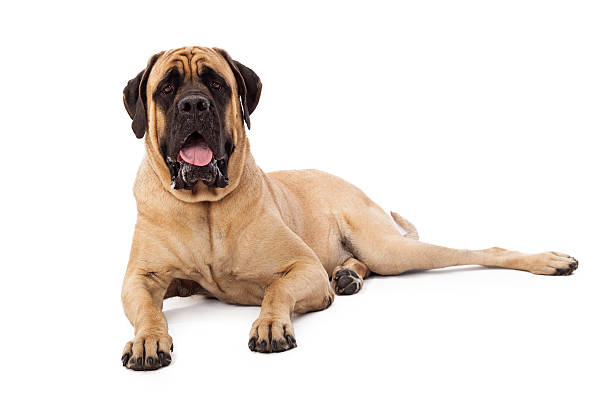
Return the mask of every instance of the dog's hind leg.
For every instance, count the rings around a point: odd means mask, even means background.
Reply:
[[[496,247],[484,250],[453,249],[425,243],[403,236],[397,231],[390,218],[377,205],[369,205],[357,214],[346,213],[344,217],[343,234],[347,245],[354,257],[365,264],[374,273],[384,275],[398,274],[409,270],[430,269],[461,265],[483,265],[528,271],[536,274],[553,275],[568,275],[577,268],[578,262],[568,255],[554,252],[548,252],[537,254],[525,254]]]
[[[348,258],[342,265],[338,266],[332,271],[331,280],[332,287],[336,295],[349,295],[357,293],[362,287],[363,281],[371,272],[365,264],[353,258]]]

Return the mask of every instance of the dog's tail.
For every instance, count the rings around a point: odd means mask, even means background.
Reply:
[[[406,233],[403,237],[411,238],[417,240],[419,239],[419,235],[415,226],[396,212],[390,211],[390,213],[393,219]]]

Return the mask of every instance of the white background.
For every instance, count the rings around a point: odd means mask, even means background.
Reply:
[[[294,402],[591,403],[610,402],[610,286],[611,173],[610,148],[612,95],[611,10],[607,1],[464,1],[301,3],[215,2],[74,3],[2,3],[2,21],[2,200],[2,402],[160,402]],[[123,369],[119,357],[133,330],[122,312],[120,290],[136,214],[131,187],[145,147],[132,133],[122,102],[122,87],[141,70],[152,53],[185,45],[219,46],[258,73],[264,88],[249,134],[255,159],[263,169],[317,168],[337,174],[360,187],[384,208],[397,210],[414,223],[425,241],[458,248],[504,247],[529,252],[559,250],[579,258],[581,268],[571,277],[546,277],[515,271],[471,267],[369,279],[359,295],[338,297],[330,309],[294,318],[299,348],[282,354],[262,355],[247,350],[248,331],[259,310],[195,298],[168,301],[165,308],[176,349],[171,367],[147,374]]]

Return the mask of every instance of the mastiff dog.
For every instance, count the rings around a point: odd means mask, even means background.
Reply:
[[[145,138],[145,156],[139,168],[133,190],[137,205],[137,219],[121,296],[125,313],[134,327],[134,338],[126,344],[121,357],[123,365],[132,370],[154,370],[170,364],[173,343],[162,308],[164,298],[200,294],[235,304],[261,306],[260,314],[251,327],[247,342],[250,350],[263,353],[280,352],[297,347],[291,315],[325,309],[333,303],[335,295],[356,294],[369,274],[392,275],[412,270],[422,270],[461,265],[479,265],[508,268],[544,275],[570,275],[579,263],[568,255],[556,252],[527,254],[496,247],[482,250],[453,249],[420,242],[414,225],[395,212],[386,213],[359,189],[335,176],[314,170],[262,172],[251,153],[246,130],[260,99],[262,84],[256,73],[218,48],[185,47],[152,55],[144,70],[128,82],[122,95],[136,138]]]

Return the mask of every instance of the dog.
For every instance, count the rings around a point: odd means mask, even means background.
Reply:
[[[432,269],[460,265],[480,265],[522,270],[544,275],[570,275],[579,263],[567,254],[552,252],[525,254],[496,247],[483,250],[458,250],[420,242],[416,228],[399,214],[385,212],[356,187],[332,175],[314,170],[286,171],[264,173],[257,165],[250,151],[246,130],[260,99],[262,84],[256,73],[218,48],[184,47],[152,55],[144,70],[128,82],[122,96],[137,139],[145,136],[145,156],[139,168],[134,186],[138,215],[121,295],[125,314],[134,327],[134,338],[126,344],[121,359],[124,366],[133,370],[155,370],[170,364],[173,343],[162,308],[164,298],[200,294],[235,304],[261,306],[261,312],[249,331],[248,346],[252,351],[265,353],[286,351],[297,346],[291,319],[292,314],[328,309],[336,296],[358,293],[369,274],[392,275],[412,270]],[[404,229],[403,235],[393,223]]]

